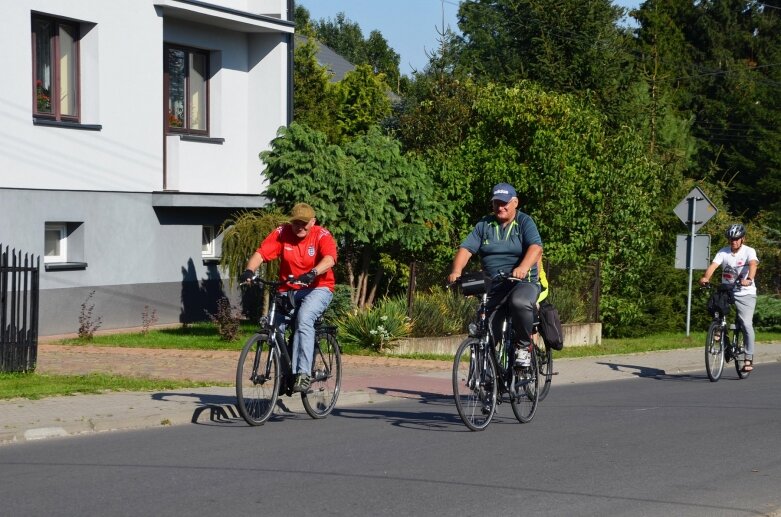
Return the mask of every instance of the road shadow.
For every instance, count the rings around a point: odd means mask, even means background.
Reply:
[[[631,372],[631,374],[640,378],[646,378],[658,380],[686,382],[707,380],[707,376],[700,374],[684,373],[672,374],[668,374],[665,370],[641,365],[636,365],[602,362],[597,362],[596,364],[607,366],[614,371],[636,370]]]
[[[367,388],[380,395],[396,397],[406,399],[419,399],[423,404],[440,405],[444,404],[453,405],[453,400],[452,394],[443,394],[424,391],[386,387],[368,386]]]
[[[397,398],[401,401],[417,400],[419,406],[424,406],[428,409],[422,412],[401,410],[394,406],[392,400],[387,400],[380,404],[373,407],[360,406],[342,407],[337,406],[333,411],[333,415],[345,418],[369,420],[383,420],[393,426],[411,430],[445,432],[472,432],[464,424],[458,414],[452,395],[416,390],[369,386],[378,394]],[[498,407],[490,425],[517,425],[519,421],[510,413],[510,403],[505,400],[503,404]]]
[[[469,432],[458,416],[453,405],[451,411],[427,411],[421,412],[400,410],[389,407],[389,403],[385,403],[375,408],[368,408],[364,406],[357,406],[341,408],[337,405],[332,414],[339,417],[352,419],[369,420],[379,420],[384,421],[395,427],[414,430],[446,432],[463,431]],[[421,404],[426,403],[421,400]]]
[[[247,424],[241,416],[236,406],[236,397],[232,395],[224,395],[201,393],[161,392],[150,395],[153,400],[174,402],[190,398],[195,406],[190,423],[201,425],[221,425],[230,427],[235,425],[246,426]],[[287,397],[279,397],[272,415],[268,421],[273,421],[291,417],[300,417],[301,414],[290,409],[286,402]]]

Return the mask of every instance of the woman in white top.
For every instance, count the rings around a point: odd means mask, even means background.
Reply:
[[[742,224],[731,224],[726,231],[726,236],[730,242],[730,245],[719,250],[708,268],[699,282],[703,285],[707,284],[717,268],[722,266],[722,284],[737,284],[741,287],[734,292],[734,297],[737,314],[742,326],[746,348],[746,358],[743,371],[753,371],[753,359],[755,335],[753,327],[753,316],[755,308],[757,292],[755,282],[758,260],[755,249],[744,245],[746,229]]]

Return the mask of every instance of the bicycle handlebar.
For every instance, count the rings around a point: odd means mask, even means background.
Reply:
[[[728,288],[734,291],[738,291],[742,289],[743,286],[739,283],[739,280],[738,280],[730,284],[724,283],[716,283],[716,284],[709,282],[705,284],[700,284],[700,289],[709,290],[714,288],[718,289],[719,288]]]
[[[285,285],[297,286],[301,286],[305,287],[309,285],[305,283],[297,281],[293,275],[288,275],[288,278],[285,280],[266,280],[259,276],[260,275],[255,275],[250,279],[249,284],[258,285],[266,285],[275,289]],[[241,285],[247,285],[246,283]]]

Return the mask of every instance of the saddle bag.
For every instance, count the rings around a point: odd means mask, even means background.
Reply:
[[[564,337],[559,314],[554,305],[547,301],[543,301],[540,305],[539,312],[540,318],[539,331],[546,345],[551,348],[558,351],[562,350],[564,345]]]

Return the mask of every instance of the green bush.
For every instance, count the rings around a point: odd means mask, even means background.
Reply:
[[[766,331],[781,331],[781,298],[776,296],[766,295],[758,295],[754,319],[754,326],[759,329]]]
[[[411,324],[406,315],[406,304],[395,300],[383,300],[376,306],[370,309],[363,309],[342,315],[336,322],[338,329],[338,337],[342,345],[366,348],[381,352],[388,348],[392,348],[397,340],[409,336],[411,332]]]
[[[429,337],[451,335],[465,332],[468,322],[474,318],[477,302],[475,298],[465,297],[456,292],[446,290],[442,288],[436,287],[425,293],[418,293],[414,299],[412,315],[412,336],[417,337]]]
[[[334,322],[350,312],[353,307],[351,299],[351,286],[344,284],[336,284],[335,287],[334,295],[329,305],[324,314],[325,321]]]
[[[550,286],[550,293],[547,300],[557,307],[562,323],[581,323],[588,320],[587,311],[587,304],[581,300],[580,296],[577,291],[560,286]]]

